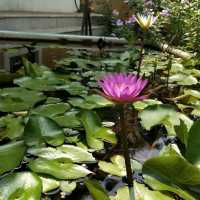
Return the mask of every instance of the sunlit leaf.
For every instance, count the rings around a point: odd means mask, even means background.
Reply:
[[[15,173],[8,176],[7,176],[1,180],[0,181],[0,199],[5,200],[39,200],[41,197],[42,188],[42,184],[40,178],[36,175],[32,173],[28,172],[23,172],[19,173]]]
[[[42,176],[40,176],[40,178],[42,182],[42,192],[43,192],[45,193],[56,189],[60,186],[60,182],[54,179],[48,177]]]
[[[91,153],[88,152],[88,151],[76,146],[72,145],[64,145],[57,148],[50,148],[52,147],[44,148],[36,148],[28,149],[28,153],[29,153],[36,156],[50,160],[58,159],[59,160],[63,160],[63,162],[72,162],[72,161],[77,163],[88,162],[94,162],[95,160]]]
[[[66,163],[60,162],[57,160],[49,160],[41,158],[38,158],[38,159],[30,161],[29,165],[28,165],[31,170],[35,172],[40,173],[47,174],[59,179],[76,179],[87,176],[87,175],[91,173],[89,170],[79,165],[74,164],[69,162],[70,163]]]
[[[67,181],[60,181],[60,188],[62,192],[70,193],[74,191],[76,187],[76,183],[74,180],[73,182]]]
[[[116,156],[111,157],[111,162],[101,161],[99,161],[98,166],[99,164],[99,168],[103,171],[116,176],[120,176],[121,177],[126,176],[126,170],[124,157],[119,155],[114,155]],[[135,171],[139,171],[142,170],[142,165],[138,162],[134,160],[131,160],[132,169]]]
[[[170,182],[176,184],[195,186],[196,185],[200,185],[200,169],[190,163],[185,159],[171,147],[166,147],[166,149],[162,152],[160,156],[152,158],[146,161],[143,166],[143,173],[150,176],[155,177],[159,177],[161,181],[162,180],[166,182]]]
[[[173,193],[175,193],[181,197],[181,198],[189,200],[196,200],[196,198],[195,198],[188,192],[182,189],[178,186],[174,184],[172,185],[163,183],[156,179],[152,177],[148,176],[144,176],[145,180],[145,183],[149,185],[153,190],[160,191],[169,191]]]
[[[144,185],[140,184],[136,182],[134,182],[135,199],[138,200],[173,200],[175,199],[171,197],[158,191],[154,191],[150,190]]]

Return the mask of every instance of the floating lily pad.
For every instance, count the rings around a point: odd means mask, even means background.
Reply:
[[[5,112],[15,112],[19,111],[28,110],[31,108],[38,102],[45,100],[46,97],[41,93],[24,89],[25,88],[7,88],[5,89],[1,89],[0,92],[0,111]]]
[[[64,133],[62,129],[56,122],[49,118],[38,115],[31,115],[25,127],[24,134],[25,143],[29,146],[38,146],[45,142],[53,146],[58,146],[63,144],[64,142]]]
[[[8,171],[13,169],[20,165],[21,161],[23,160],[26,148],[23,141],[17,141],[19,142],[14,142],[4,145],[0,146],[0,174],[1,174]]]
[[[66,163],[60,162],[57,160],[49,160],[41,158],[38,158],[38,159],[31,161],[30,162],[28,166],[33,171],[39,173],[47,174],[59,179],[76,179],[87,176],[88,174],[92,173],[92,172],[85,168],[79,165],[74,164],[70,162]]]
[[[40,178],[36,175],[32,173],[28,172],[23,172],[19,173],[15,173],[8,176],[0,180],[0,199],[5,200],[39,200],[41,197],[42,188],[42,184]]]
[[[116,144],[117,141],[115,133],[110,129],[108,128],[103,127],[99,118],[96,112],[92,111],[84,111],[81,116],[81,121],[85,129],[86,133],[86,139],[89,146],[90,147],[97,150],[103,149],[104,145],[103,141],[109,142],[115,144]]]

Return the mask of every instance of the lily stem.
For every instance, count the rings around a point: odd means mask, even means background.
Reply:
[[[120,136],[121,142],[123,146],[123,152],[125,160],[126,169],[127,175],[127,181],[129,189],[132,188],[133,188],[133,173],[131,168],[131,164],[129,152],[128,145],[126,129],[126,126],[124,112],[124,106],[126,105],[122,105],[120,109],[120,128],[121,128],[120,132]]]
[[[141,43],[140,51],[139,60],[137,72],[138,77],[139,76],[141,71],[141,67],[143,62],[144,56],[144,37],[142,34]]]

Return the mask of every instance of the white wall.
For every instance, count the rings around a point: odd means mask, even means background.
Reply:
[[[64,12],[62,13],[69,12],[76,12],[76,8],[74,2],[74,0],[0,0],[0,11],[25,11],[44,12]],[[81,2],[78,0],[77,0],[77,2]]]

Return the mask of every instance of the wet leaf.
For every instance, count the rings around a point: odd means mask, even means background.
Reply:
[[[7,115],[7,116],[0,118],[0,127],[3,127],[0,130],[0,140],[6,138],[12,139],[19,138],[23,135],[24,127],[23,123],[23,119],[20,117],[15,117],[12,115]]]
[[[65,181],[60,181],[60,188],[62,192],[70,193],[74,191],[76,188],[76,182],[74,181],[75,182]]]
[[[191,200],[196,200],[196,198],[195,198],[188,192],[182,189],[178,186],[174,184],[171,184],[173,185],[163,183],[152,177],[148,176],[144,176],[145,180],[145,183],[149,185],[153,190],[160,191],[168,191],[176,194],[180,197],[184,199]]]
[[[1,180],[0,181],[0,189],[1,187],[0,194],[0,199],[5,200],[39,200],[41,196],[42,188],[42,184],[40,178],[36,175],[32,173],[28,172],[22,172],[20,173],[14,173],[8,176],[7,176]]]
[[[142,110],[149,106],[161,104],[163,103],[157,100],[151,99],[147,99],[142,101],[138,101],[134,103],[133,104],[134,108],[137,110]]]
[[[121,177],[126,176],[126,170],[124,157],[119,155],[114,155],[116,156],[111,157],[111,162],[101,161],[99,161],[98,166],[99,164],[99,168],[103,171],[116,176],[120,176]],[[131,160],[132,169],[135,171],[141,171],[142,167],[142,165],[138,162],[134,160]]]
[[[170,76],[169,81],[171,83],[175,83],[179,85],[196,85],[198,82],[197,78],[193,77],[195,76],[190,75],[180,74],[181,73]]]
[[[102,96],[98,95],[89,95],[91,96],[87,96],[83,99],[84,98],[71,98],[69,102],[74,106],[79,108],[86,109],[90,110],[98,108],[110,107],[114,105],[114,103],[108,100]]]
[[[200,153],[199,155],[200,149],[200,120],[196,121],[195,121],[189,132],[188,137],[188,143],[186,151],[186,158],[192,163],[200,167]]]
[[[129,188],[125,186],[123,187],[122,187],[117,190],[117,194],[114,196],[110,196],[110,199],[113,200],[131,200],[130,197],[129,192]]]
[[[77,163],[88,162],[95,162],[95,158],[93,157],[91,153],[90,153],[86,150],[82,148],[72,145],[64,145],[57,148],[57,149],[66,154],[70,157],[72,161]]]
[[[153,105],[155,106],[150,106],[143,110],[139,115],[141,122],[142,125],[145,129],[150,130],[153,126],[161,124],[164,124],[169,131],[175,125],[179,125],[180,123],[179,117],[178,119],[177,117],[177,113],[173,108],[172,106],[166,105]],[[174,134],[174,132],[170,133],[168,134]]]
[[[8,171],[13,169],[20,165],[20,164],[23,159],[25,152],[26,148],[23,141],[19,141],[17,142],[13,142],[5,145],[1,145],[0,148],[0,174],[1,174]]]
[[[83,167],[69,162],[70,163],[66,163],[60,162],[57,160],[49,160],[41,158],[38,158],[38,159],[30,161],[29,165],[28,165],[31,170],[35,172],[40,173],[47,174],[59,179],[76,179],[87,176],[87,175],[91,173],[92,172]]]
[[[143,173],[150,176],[159,178],[161,180],[169,183],[173,183],[179,185],[187,185],[191,186],[200,185],[200,169],[190,163],[185,159],[170,146],[169,146],[162,152],[160,156],[152,158],[146,161],[143,166]]]
[[[27,110],[33,107],[36,103],[41,101],[45,99],[46,97],[41,93],[40,93],[33,91],[27,90],[23,88],[6,88],[0,90],[0,111],[5,112],[15,112],[20,111]]]
[[[63,160],[63,162],[74,162],[78,163],[89,162],[95,162],[95,158],[93,157],[91,153],[90,153],[86,150],[76,146],[72,145],[64,145],[57,148],[50,148],[52,147],[44,148],[36,148],[28,149],[28,153],[39,157],[48,159],[49,160],[53,160],[55,159],[59,160]]]
[[[60,182],[54,179],[48,177],[42,176],[40,176],[40,178],[42,182],[42,192],[45,193],[56,189],[60,186]]]
[[[87,95],[88,91],[87,93],[87,87],[86,87],[79,82],[72,82],[66,85],[56,87],[57,90],[65,90],[72,95],[76,95],[80,96]]]
[[[140,184],[136,182],[134,182],[135,198],[137,200],[173,200],[175,199],[158,191],[154,191],[150,190],[146,187],[145,186],[145,185]]]
[[[104,139],[107,143],[108,142],[115,144],[117,141],[115,133],[110,129],[102,126],[100,119],[95,111],[84,111],[81,116],[81,121],[85,129],[86,133],[86,139],[89,146],[90,147],[97,150],[103,149],[104,146],[103,141]]]
[[[80,122],[79,118],[77,116],[78,112],[76,111],[72,111],[74,110],[67,112],[63,115],[59,116],[54,116],[52,119],[56,121],[61,127],[74,128],[75,128],[79,127],[81,123]]]
[[[43,116],[50,117],[56,116],[57,115],[62,114],[69,110],[70,108],[69,104],[65,103],[58,103],[54,104],[51,104],[43,105],[33,110],[34,115],[35,114],[39,114]]]
[[[25,127],[24,134],[25,143],[29,146],[38,146],[45,142],[53,146],[58,146],[63,144],[64,142],[64,132],[56,122],[49,118],[38,115],[31,115]]]
[[[15,79],[14,83],[18,85],[23,88],[26,88],[31,90],[40,91],[55,91],[57,86],[66,84],[65,83],[65,81],[57,79],[55,76],[50,73],[50,75],[42,77],[34,78],[28,77],[24,77],[16,79]]]
[[[93,199],[94,200],[110,200],[110,199],[107,192],[106,191],[99,183],[98,181],[94,180],[87,180],[86,179],[85,184],[87,187]]]

